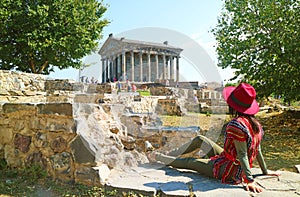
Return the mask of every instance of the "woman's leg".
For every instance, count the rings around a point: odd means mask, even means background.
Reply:
[[[204,151],[204,152],[208,157],[212,157],[216,155],[219,155],[222,151],[223,153],[223,148],[222,148],[214,142],[206,137],[202,135],[199,135],[193,139],[189,142],[185,144],[178,148],[172,150],[167,154],[171,156],[176,156],[174,157],[184,154],[189,153],[199,148]]]
[[[208,177],[214,178],[213,173],[213,161],[212,161],[209,159],[198,159],[190,157],[188,158],[178,158],[170,156],[165,155],[160,153],[156,153],[155,158],[156,160],[161,162],[169,166],[176,167],[174,168],[188,169],[196,171]]]

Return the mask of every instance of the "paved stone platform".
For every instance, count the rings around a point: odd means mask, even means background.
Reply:
[[[251,196],[268,197],[300,197],[300,174],[285,171],[281,171],[281,175],[280,178],[268,176],[259,176],[260,172],[260,169],[253,169],[253,174],[256,175],[255,179],[265,190],[261,193],[257,194],[244,190],[242,185],[233,185],[223,184],[218,180],[207,178],[193,171],[176,169],[159,164],[145,164],[134,168],[133,168],[125,172],[116,170],[111,171],[110,175],[106,181],[106,187],[110,189],[115,189],[118,191],[131,191],[148,196],[185,196],[208,197],[220,196],[225,197],[247,197]]]

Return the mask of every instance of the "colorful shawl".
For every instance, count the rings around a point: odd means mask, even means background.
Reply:
[[[226,128],[225,135],[224,151],[221,154],[211,158],[214,162],[214,167],[213,171],[216,178],[220,179],[224,183],[237,184],[243,182],[241,181],[247,182],[246,177],[243,171],[239,161],[237,157],[237,152],[234,143],[234,139],[242,142],[246,141],[247,145],[248,160],[251,168],[252,164],[258,152],[258,148],[262,138],[263,132],[261,125],[260,128],[260,133],[254,134],[252,127],[249,121],[246,117],[239,117],[230,121]],[[219,173],[221,168],[223,172]]]

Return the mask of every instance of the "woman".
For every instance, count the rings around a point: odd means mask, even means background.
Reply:
[[[250,169],[255,158],[257,159],[263,174],[268,174],[267,168],[262,155],[260,147],[260,143],[263,135],[263,130],[260,124],[254,116],[259,110],[259,106],[256,100],[256,91],[250,84],[242,83],[236,87],[226,87],[223,91],[223,96],[229,106],[236,112],[237,116],[230,121],[226,127],[224,149],[220,147],[208,138],[200,135],[195,138],[190,142],[178,148],[173,150],[166,155],[155,152],[149,154],[149,160],[156,160],[177,168],[191,169],[196,171],[209,177],[213,177],[219,179],[224,183],[238,184],[242,182],[246,184],[246,191],[260,192],[263,190],[260,186],[256,185],[252,175]],[[200,147],[210,159],[182,158],[177,158],[177,156],[191,152]]]

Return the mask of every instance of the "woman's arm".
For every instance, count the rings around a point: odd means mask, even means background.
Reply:
[[[238,158],[247,180],[245,181],[248,182],[253,182],[254,180],[252,175],[251,170],[249,163],[247,152],[247,145],[245,141],[243,142],[239,142],[241,141],[234,140],[234,142],[237,153]]]
[[[268,173],[267,167],[262,154],[261,148],[259,145],[258,149],[257,160],[261,169],[263,174],[265,175],[269,174]]]
[[[247,180],[245,180],[246,184],[245,188],[248,192],[250,190],[256,193],[256,192],[259,193],[263,191],[263,189],[259,186],[255,184],[251,171],[248,158],[247,151],[247,145],[245,141],[243,142],[242,142],[235,140],[234,142],[236,149],[238,158],[240,161],[241,166],[245,174]]]

